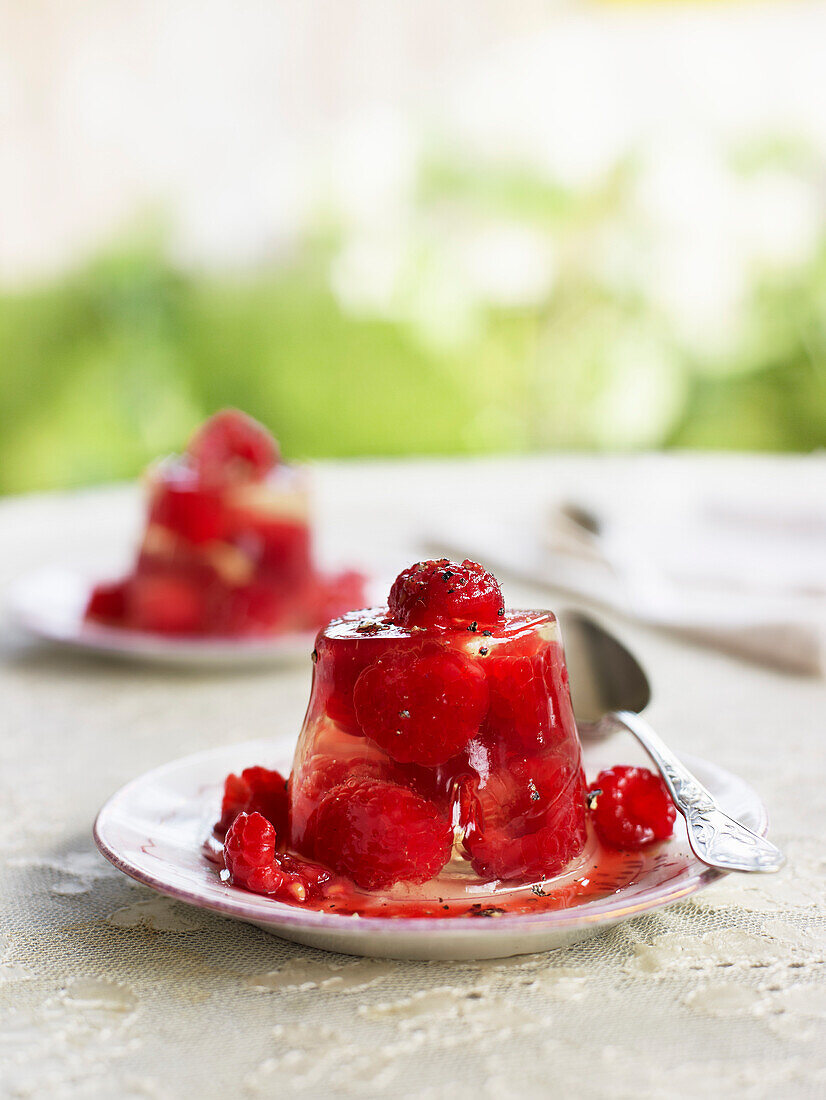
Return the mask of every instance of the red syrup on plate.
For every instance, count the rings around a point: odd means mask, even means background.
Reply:
[[[293,903],[282,896],[275,900],[305,911],[369,918],[435,918],[474,917],[489,919],[505,916],[538,914],[573,908],[620,893],[644,878],[648,887],[667,882],[683,873],[688,859],[666,842],[638,851],[618,851],[605,846],[591,833],[583,858],[572,871],[549,880],[515,886],[501,883],[475,883],[464,887],[461,897],[457,888],[460,877],[443,875],[421,887],[396,886],[386,893],[362,891],[344,878],[334,878],[327,886],[324,897],[313,902]],[[228,876],[224,869],[223,842],[214,832],[204,843],[203,853],[226,883]]]

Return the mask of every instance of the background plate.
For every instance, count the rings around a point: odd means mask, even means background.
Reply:
[[[13,584],[9,598],[9,609],[16,624],[39,639],[121,659],[195,667],[229,667],[279,663],[308,659],[313,648],[316,630],[261,638],[176,638],[85,622],[83,615],[93,583],[90,578],[77,571],[59,567],[49,567],[23,576]]]

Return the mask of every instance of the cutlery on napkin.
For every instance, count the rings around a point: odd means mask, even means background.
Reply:
[[[815,522],[775,523],[760,514],[741,513],[717,504],[691,509],[653,507],[649,512],[576,501],[561,502],[532,526],[462,525],[461,540],[445,531],[437,541],[526,582],[563,591],[601,605],[623,615],[739,657],[782,670],[812,675],[823,673],[826,662],[826,527]]]

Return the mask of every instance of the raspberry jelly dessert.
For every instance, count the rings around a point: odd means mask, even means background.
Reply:
[[[169,635],[239,636],[316,628],[332,616],[363,601],[363,578],[357,574],[322,575],[313,563],[307,479],[303,471],[282,462],[274,439],[264,427],[237,410],[228,409],[216,414],[195,433],[184,454],[159,461],[148,473],[148,513],[142,542],[132,573],[113,583],[98,584],[91,594],[85,617],[94,622]]]
[[[496,578],[471,561],[458,564],[445,559],[420,563],[401,573],[392,587],[387,607],[350,613],[331,622],[317,637],[312,692],[289,783],[290,850],[367,891],[393,891],[407,896],[453,898],[476,890],[526,885],[577,872],[589,843],[581,753],[568,690],[564,658],[555,617],[544,611],[506,611]]]
[[[428,917],[491,916],[566,907],[612,893],[657,866],[656,842],[670,836],[675,813],[662,779],[641,768],[616,767],[598,774],[596,788],[587,792],[556,619],[544,611],[505,611],[496,579],[474,562],[423,561],[399,574],[384,608],[349,613],[329,623],[317,637],[311,698],[289,777],[260,766],[226,778],[220,816],[206,845],[207,856],[224,866],[223,877],[234,885],[281,900],[339,914]]]

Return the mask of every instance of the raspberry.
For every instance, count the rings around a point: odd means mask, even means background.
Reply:
[[[251,583],[233,587],[224,592],[215,619],[221,633],[245,636],[268,633],[277,628],[281,621],[283,612],[283,602],[271,586],[255,581]]]
[[[526,881],[549,878],[562,872],[572,859],[581,853],[587,838],[585,822],[581,804],[576,806],[571,800],[563,800],[555,809],[550,823],[537,831],[505,843],[497,852],[495,866],[499,878]],[[477,870],[482,866],[481,861],[476,861]]]
[[[456,652],[438,650],[421,655],[402,653],[386,658],[381,658],[362,672],[355,685],[354,704],[356,717],[363,732],[397,761],[435,766],[444,763],[461,751],[478,730],[487,710],[488,691],[485,673],[478,663]]]
[[[315,600],[316,606],[316,622],[325,624],[331,619],[364,605],[366,579],[364,574],[351,570],[319,577],[318,589]]]
[[[325,795],[312,817],[309,826],[314,858],[340,873],[348,876],[359,886],[368,890],[385,889],[400,881],[423,883],[438,873],[450,857],[453,832],[446,818],[441,817],[433,804],[406,788],[381,780],[353,780],[334,788]]]
[[[593,823],[600,838],[607,846],[623,850],[635,850],[667,838],[672,834],[676,811],[670,795],[661,777],[648,769],[628,766],[616,766],[599,773],[594,786],[600,790],[593,813]]]
[[[269,573],[288,588],[295,583],[303,581],[311,564],[311,537],[309,527],[304,522],[291,522],[281,517],[268,521],[260,517],[254,517],[255,531],[255,539],[260,545],[260,561],[262,571]]]
[[[520,836],[505,830],[489,830],[476,844],[473,850],[472,865],[478,875],[488,881],[494,879],[525,882],[549,878],[563,871],[567,864],[581,852],[587,839],[582,808],[566,798],[561,800],[548,817],[549,823],[537,830]]]
[[[220,497],[216,493],[189,487],[170,485],[161,485],[154,496],[150,506],[149,523],[156,524],[174,532],[194,545],[200,545],[221,539],[224,533],[225,517]]]
[[[206,598],[202,587],[194,578],[188,579],[174,572],[139,573],[130,581],[129,594],[129,618],[136,629],[169,634],[195,634],[203,631],[206,619]]]
[[[86,607],[85,617],[105,623],[115,623],[122,622],[125,616],[128,590],[128,585],[126,581],[98,584],[93,589]]]
[[[307,830],[310,819],[320,800],[332,789],[354,779],[375,778],[391,779],[389,762],[359,757],[343,758],[324,753],[317,753],[304,762],[291,778],[291,809],[290,814],[291,840],[299,851],[307,847]]]
[[[461,565],[444,558],[420,562],[401,572],[396,579],[391,589],[388,602],[390,614],[394,621],[404,626],[444,626],[474,622],[489,625],[499,622],[504,616],[502,593],[495,577],[476,563],[466,559]]]
[[[317,639],[316,648],[318,659],[316,666],[316,675],[319,679],[319,689],[327,716],[345,732],[357,736],[363,736],[356,718],[353,699],[355,684],[364,668],[371,663],[372,647],[359,640],[338,640],[333,644],[321,633]]]
[[[560,872],[582,849],[586,841],[584,783],[580,772],[571,765],[554,758],[512,760],[506,769],[494,773],[475,791],[475,801],[463,791],[463,822],[467,822],[464,841],[475,871],[484,879],[527,881],[549,877]]]
[[[328,871],[292,857],[276,853],[276,832],[271,823],[260,813],[239,813],[228,830],[224,845],[224,857],[231,883],[257,893],[282,897],[286,900],[303,902],[319,894],[330,878]]]
[[[566,729],[573,729],[573,719],[568,692],[561,671],[564,666],[558,646],[553,645],[532,656],[490,656],[485,663],[490,693],[490,705],[485,727],[486,734],[492,742],[510,746],[516,752],[523,753],[554,745],[566,737]]]
[[[375,759],[354,757],[347,759],[322,753],[312,757],[303,768],[299,792],[302,797],[318,802],[327,792],[353,778],[390,778],[382,775],[388,768],[383,762]]]
[[[237,409],[225,409],[215,414],[198,430],[189,443],[187,451],[203,487],[218,488],[241,482],[261,480],[272,469],[279,457],[275,442],[265,427]]]
[[[219,834],[224,833],[241,812],[262,814],[275,828],[277,833],[282,836],[286,834],[288,821],[288,805],[287,782],[278,771],[256,766],[242,770],[241,775],[231,774],[226,778],[221,809],[221,817],[215,827]]]

